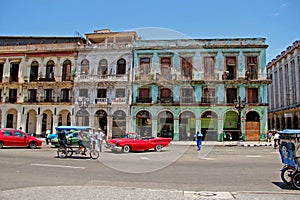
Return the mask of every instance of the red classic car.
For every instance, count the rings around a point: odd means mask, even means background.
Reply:
[[[32,149],[43,146],[42,145],[42,141],[39,139],[35,137],[29,135],[20,130],[18,130],[10,128],[0,128],[0,149],[4,146],[24,146],[28,147]]]
[[[171,138],[155,137],[141,137],[137,134],[131,134],[133,133],[129,134],[126,134],[126,137],[124,138],[111,139],[107,140],[107,142],[106,147],[112,150],[113,151],[118,151],[118,152],[122,151],[125,153],[127,153],[131,151],[141,151],[153,149],[157,151],[161,151],[163,147],[165,147],[169,145],[172,139]]]

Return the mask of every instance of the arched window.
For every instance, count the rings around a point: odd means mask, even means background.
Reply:
[[[48,79],[54,79],[54,69],[55,65],[54,61],[51,60],[47,62],[46,69],[46,79],[50,80]]]
[[[108,73],[108,63],[106,59],[101,59],[103,60],[100,60],[98,68],[98,75],[106,76]]]
[[[126,63],[125,59],[119,59],[117,62],[117,75],[121,75],[126,73]]]
[[[84,59],[81,63],[81,75],[88,75],[89,73],[89,61],[86,59]]]
[[[71,78],[71,62],[70,60],[66,60],[66,62],[65,60],[63,64],[62,75],[62,81],[69,81]]]
[[[39,65],[37,61],[33,61],[31,64],[30,70],[30,74],[29,81],[34,81],[38,79],[38,69]]]

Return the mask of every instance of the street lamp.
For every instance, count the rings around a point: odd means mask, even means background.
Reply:
[[[234,105],[238,112],[238,131],[239,141],[243,141],[241,129],[241,113],[243,109],[244,109],[246,105],[246,101],[244,100],[241,101],[241,97],[239,95],[238,100],[234,100]]]
[[[79,107],[82,109],[86,109],[89,105],[89,98],[83,97],[79,97],[78,100]]]

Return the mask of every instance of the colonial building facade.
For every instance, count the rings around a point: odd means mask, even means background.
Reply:
[[[231,135],[234,140],[262,140],[266,138],[267,126],[267,109],[268,105],[267,88],[271,82],[266,75],[266,46],[264,38],[212,39],[141,40],[135,32],[112,32],[108,30],[97,30],[82,37],[0,37],[0,87],[1,101],[0,116],[1,127],[8,127],[17,128],[22,126],[25,131],[40,134],[48,128],[55,132],[54,127],[58,125],[85,125],[103,129],[109,138],[122,137],[127,132],[136,132],[142,135],[146,135],[170,137],[174,140],[192,140],[196,130],[203,131],[206,140],[223,141],[225,133]]]
[[[267,86],[270,82],[266,76],[266,60],[265,51],[267,47],[263,38],[237,39],[178,40],[143,40],[135,42],[134,52],[133,101],[131,114],[132,118],[132,131],[145,135],[170,137],[176,140],[192,140],[195,131],[199,130],[204,134],[206,140],[223,141],[225,132],[231,135],[234,140],[256,140],[265,139],[267,128]],[[236,100],[243,101],[243,107],[237,107]]]
[[[133,43],[137,38],[136,32],[112,32],[108,29],[104,30],[96,30],[94,33],[86,34],[87,44],[79,46],[78,57],[77,75],[74,81],[75,113],[76,121],[76,125],[85,125],[100,128],[106,133],[109,138],[114,137],[123,137],[129,130],[131,98],[132,90],[131,84],[132,78],[132,58]],[[87,106],[83,107],[84,103]]]
[[[30,133],[44,133],[48,127],[53,132],[54,126],[61,125],[72,125],[74,111],[72,113],[73,101],[73,79],[72,72],[76,69],[78,53],[77,46],[81,43],[85,43],[84,38],[74,37],[0,37],[0,98],[1,96],[0,121],[1,127],[16,128],[23,127],[23,130]]]
[[[267,65],[267,71],[269,76],[273,83],[269,85],[269,108],[268,120],[269,128],[273,130],[281,130],[289,128],[298,129],[300,128],[300,86],[300,41],[296,41],[279,55],[274,59]]]

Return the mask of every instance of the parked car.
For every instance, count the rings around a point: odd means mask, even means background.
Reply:
[[[9,128],[0,128],[0,148],[4,147],[5,146],[19,146],[28,147],[32,149],[43,146],[42,145],[42,141],[39,139],[24,132],[20,130]]]
[[[66,136],[68,144],[73,145],[78,145],[78,135],[79,131],[73,131],[71,132],[66,134]],[[57,137],[52,139],[51,140],[51,145],[54,145],[55,147],[59,147],[59,142]],[[90,133],[86,131],[84,133],[84,142],[89,142],[89,139]]]
[[[126,138],[111,139],[107,140],[107,142],[106,147],[112,150],[112,151],[116,151],[118,152],[122,151],[125,153],[127,153],[131,151],[143,151],[153,149],[157,151],[161,151],[163,147],[165,147],[169,145],[172,139],[171,138],[155,137],[141,137],[139,136],[141,135],[129,133],[131,134],[126,134]]]

